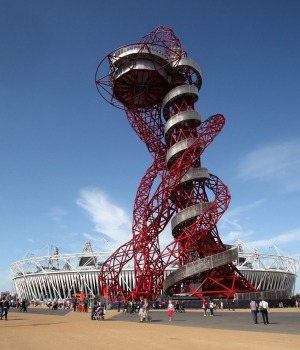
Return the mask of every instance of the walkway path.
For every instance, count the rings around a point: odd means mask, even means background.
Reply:
[[[217,312],[215,317],[203,317],[202,310],[189,310],[185,313],[174,314],[174,320],[169,323],[166,311],[151,311],[153,322],[138,323],[138,314],[134,315],[119,313],[114,310],[108,310],[105,321],[90,321],[90,313],[82,313],[60,310],[55,311],[40,307],[35,308],[29,308],[27,313],[20,313],[11,309],[9,313],[9,319],[0,321],[0,328],[1,350],[66,350],[86,349],[91,350],[108,350],[112,349],[125,350],[137,350],[176,349],[235,350],[265,349],[280,350],[284,349],[299,350],[300,338],[300,309],[287,309],[270,311],[270,325],[261,324],[256,325],[252,324],[250,311],[245,310]]]

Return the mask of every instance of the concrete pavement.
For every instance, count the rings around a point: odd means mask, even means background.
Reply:
[[[233,350],[264,349],[281,350],[285,348],[290,350],[299,349],[300,343],[300,309],[273,309],[270,313],[270,325],[263,325],[259,314],[259,325],[253,325],[250,310],[224,311],[218,311],[214,317],[203,317],[202,310],[189,310],[185,313],[174,314],[173,321],[169,323],[166,310],[151,311],[153,322],[138,323],[138,314],[125,314],[112,310],[107,311],[104,321],[90,321],[90,313],[83,313],[66,310],[51,310],[41,307],[29,308],[27,313],[22,313],[10,308],[9,319],[0,321],[0,332],[1,350],[17,350],[22,349],[35,350],[86,349],[90,350],[106,349],[131,350],[142,349],[197,349],[204,348],[208,350],[212,349]]]

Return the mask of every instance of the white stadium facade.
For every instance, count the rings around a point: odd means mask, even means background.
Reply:
[[[82,292],[91,298],[99,294],[98,277],[100,268],[103,262],[110,256],[111,252],[99,252],[93,251],[90,241],[86,241],[82,253],[66,254],[60,254],[59,250],[56,246],[52,252],[45,256],[27,258],[16,262],[11,265],[12,280],[17,297],[21,299],[66,299],[71,298],[74,293]],[[278,248],[273,247],[275,253],[267,254],[262,254],[255,248],[248,248],[243,242],[239,241],[236,243],[239,253],[238,261],[234,262],[239,270],[245,277],[258,291],[271,292],[275,299],[285,298],[288,299],[293,296],[299,263],[296,259],[286,256],[280,252]],[[120,277],[120,283],[129,290],[133,289],[134,283],[133,268],[128,266],[122,270]],[[165,270],[165,276],[176,270],[176,266]],[[246,298],[251,297],[245,295]]]

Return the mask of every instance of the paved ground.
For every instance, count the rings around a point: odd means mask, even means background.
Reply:
[[[125,314],[110,310],[106,314],[104,321],[90,321],[90,313],[80,313],[67,310],[50,310],[41,307],[29,308],[28,313],[22,313],[10,308],[9,319],[0,321],[0,350],[11,349],[15,350],[24,349],[29,350],[46,349],[66,350],[86,349],[90,350],[131,349],[135,350],[160,349],[198,349],[213,350],[220,349],[241,350],[252,349],[280,350],[285,349],[292,350],[300,348],[300,309],[273,309],[269,315],[270,325],[264,325],[259,314],[260,323],[256,325],[252,323],[250,311],[244,310],[217,312],[214,317],[203,317],[202,310],[189,310],[185,313],[175,314],[173,321],[169,323],[166,311],[151,311],[152,322],[139,323],[137,314]]]

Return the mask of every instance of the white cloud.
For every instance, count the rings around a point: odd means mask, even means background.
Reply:
[[[226,211],[222,217],[218,225],[222,242],[230,244],[239,239],[242,240],[247,240],[253,235],[253,231],[250,229],[245,229],[241,222],[244,218],[243,214],[245,213],[249,216],[251,214],[251,210],[258,208],[264,203],[265,199],[260,199],[254,202],[241,206],[239,206],[233,209]]]
[[[64,208],[57,206],[52,208],[51,208],[47,214],[52,220],[56,221],[60,221],[62,218],[63,217],[67,215],[68,213]]]
[[[244,205],[238,206],[233,209],[230,209],[226,211],[222,217],[222,219],[225,218],[230,221],[230,218],[235,217],[242,214],[243,213],[248,212],[253,209],[255,209],[261,206],[265,201],[265,199],[261,198],[251,203]]]
[[[82,233],[85,238],[95,243],[99,243],[104,234],[109,244],[107,247],[113,250],[131,239],[131,222],[128,216],[123,209],[112,203],[103,192],[98,189],[92,188],[88,188],[81,191],[76,203],[89,214],[95,226],[95,231],[102,235],[86,233]],[[218,227],[221,238],[224,243],[232,244],[238,240],[244,241],[248,245],[260,248],[268,248],[274,245],[300,241],[300,229],[296,229],[292,231],[270,238],[262,240],[253,240],[254,234],[252,230],[244,227],[242,223],[244,213],[250,214],[251,210],[258,208],[264,203],[264,199],[260,199],[252,203],[229,210],[224,214],[219,223]],[[161,249],[173,241],[170,222],[159,237]]]
[[[85,239],[90,241],[93,242],[98,242],[99,240],[99,235],[97,234],[93,234],[95,235],[88,233],[84,233],[81,235],[83,235]]]
[[[112,203],[103,192],[95,188],[88,188],[80,191],[80,196],[77,200],[76,203],[90,215],[92,220],[95,225],[95,231],[107,237],[107,240],[118,243],[120,245],[130,240],[132,236],[131,229],[131,221],[130,219],[123,209]]]
[[[248,246],[258,248],[265,250],[275,246],[283,247],[287,247],[289,251],[293,248],[295,248],[299,245],[300,239],[300,227],[280,234],[276,236],[272,236],[265,239],[256,239],[254,231],[250,228],[246,228],[240,222],[246,218],[242,215],[245,213],[251,215],[251,210],[260,207],[264,200],[262,199],[252,203],[242,206],[237,207],[225,213],[221,219],[218,226],[223,243],[233,244],[238,240],[240,240]]]
[[[88,188],[80,191],[80,196],[77,200],[76,203],[88,213],[92,219],[92,220],[95,225],[95,231],[105,236],[105,239],[109,242],[101,242],[101,237],[97,234],[84,233],[82,234],[86,239],[91,241],[94,245],[99,244],[107,250],[113,249],[117,249],[118,247],[132,238],[132,223],[125,211],[121,208],[112,203],[102,191],[96,188]],[[159,234],[159,241],[161,249],[164,249],[173,239],[171,232],[171,223],[169,222],[165,229]]]
[[[293,140],[263,147],[255,150],[248,154],[238,167],[238,178],[245,180],[255,180],[281,185],[277,187],[286,192],[299,191],[300,189],[300,183],[299,179],[300,175],[300,140]]]
[[[238,240],[242,240],[241,239],[246,236],[245,235],[242,231],[229,231],[229,232],[225,234],[221,234],[220,237],[223,243],[226,244],[232,244]]]
[[[262,247],[267,248],[279,244],[290,244],[295,245],[293,244],[298,244],[300,240],[300,228],[295,229],[278,235],[267,239],[257,240],[256,241],[248,242],[251,245],[257,247]]]

